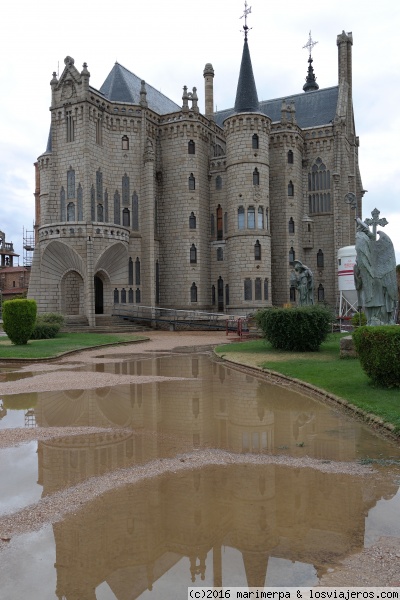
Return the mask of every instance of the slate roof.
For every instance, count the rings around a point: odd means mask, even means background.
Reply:
[[[120,64],[116,62],[114,66],[101,87],[99,91],[110,101],[124,102],[138,105],[140,101],[141,79]],[[181,110],[181,107],[176,104],[156,89],[146,83],[145,87],[147,94],[147,102],[150,109],[161,115]]]
[[[249,49],[247,39],[245,39],[243,49],[242,58],[237,89],[235,104],[235,112],[258,112],[259,106],[257,91],[253,72]]]
[[[293,95],[270,100],[262,101],[259,104],[259,112],[263,113],[271,118],[272,122],[278,122],[281,118],[281,109],[283,99],[288,103],[294,102],[296,111],[296,121],[301,128],[313,127],[330,124],[335,117],[339,90],[338,86],[313,91],[303,92]],[[221,111],[215,112],[215,121],[219,126],[223,127],[223,120],[237,112],[234,108]]]

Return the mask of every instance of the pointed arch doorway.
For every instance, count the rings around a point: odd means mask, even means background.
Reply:
[[[101,278],[95,275],[94,280],[94,284],[95,306],[95,314],[104,314],[104,289],[103,282]]]

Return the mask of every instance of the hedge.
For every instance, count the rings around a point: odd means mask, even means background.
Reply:
[[[396,387],[400,387],[400,326],[396,325],[388,326],[365,326],[357,328],[353,333],[353,338],[356,349],[359,355],[360,362],[363,369],[375,384],[388,388]]]
[[[13,344],[20,345],[27,344],[35,325],[37,308],[36,301],[34,300],[22,299],[14,299],[3,302],[3,326],[4,330]]]
[[[57,334],[64,323],[64,318],[61,314],[57,313],[44,313],[37,316],[35,326],[29,339],[48,339],[56,337]]]

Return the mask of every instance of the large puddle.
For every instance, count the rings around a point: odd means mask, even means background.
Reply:
[[[12,538],[1,550],[0,577],[3,598],[108,600],[141,598],[186,599],[189,585],[269,586],[314,585],[343,558],[375,542],[382,535],[400,537],[400,470],[395,466],[376,477],[322,472],[313,469],[274,465],[232,464],[171,473],[118,488],[85,503],[55,525]],[[312,457],[322,462],[372,459],[378,463],[397,463],[400,458],[400,449],[353,419],[290,388],[269,384],[211,359],[205,354],[171,354],[127,360],[125,355],[99,355],[96,364],[75,366],[70,375],[87,372],[154,377],[155,381],[60,391],[34,392],[5,396],[0,400],[0,428],[97,426],[108,431],[83,435],[68,435],[0,451],[0,517],[17,511],[70,486],[80,485],[91,477],[207,449],[221,449],[237,454],[264,454]],[[18,373],[2,373],[2,379],[17,381]],[[178,377],[182,380],[162,380],[167,377]]]

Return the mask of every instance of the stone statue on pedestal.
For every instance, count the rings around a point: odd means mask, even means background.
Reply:
[[[313,273],[307,266],[302,264],[300,260],[295,260],[293,264],[294,266],[294,271],[291,276],[290,281],[290,285],[298,290],[299,294],[299,306],[314,305],[313,289],[314,287],[313,280]]]
[[[366,315],[368,325],[373,326],[394,324],[394,316],[397,298],[396,264],[394,248],[390,238],[382,231],[376,232],[377,225],[384,226],[388,223],[385,219],[379,219],[379,211],[375,208],[372,212],[372,219],[367,219],[363,221],[357,217],[356,250],[357,258],[354,267],[355,286],[358,294],[358,306],[362,307]],[[372,231],[369,229],[372,224]],[[378,232],[379,239],[376,238]]]

